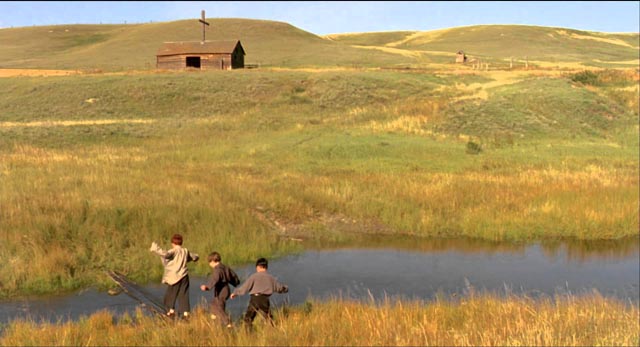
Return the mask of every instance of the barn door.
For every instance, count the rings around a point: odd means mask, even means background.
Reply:
[[[201,67],[201,58],[199,57],[186,57],[186,67],[198,68],[199,70]]]

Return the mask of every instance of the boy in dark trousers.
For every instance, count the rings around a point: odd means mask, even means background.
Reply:
[[[179,234],[174,234],[171,240],[172,248],[166,251],[162,249],[153,241],[150,250],[160,256],[164,267],[164,273],[162,281],[168,285],[164,298],[164,304],[167,310],[167,316],[171,317],[175,317],[175,308],[176,300],[184,318],[188,318],[190,309],[189,294],[189,278],[188,274],[187,263],[191,261],[196,261],[200,258],[197,254],[189,252],[187,249],[182,247],[183,237]]]
[[[211,302],[211,319],[218,319],[223,326],[231,327],[231,321],[229,316],[226,312],[226,301],[230,295],[230,289],[229,285],[237,286],[240,282],[238,276],[232,269],[221,262],[221,257],[219,253],[214,251],[208,257],[208,264],[213,270],[210,279],[206,284],[202,284],[199,288],[203,291],[213,290],[214,296]]]
[[[267,272],[268,266],[268,261],[264,258],[259,258],[256,263],[256,272],[249,277],[241,286],[236,288],[229,298],[233,299],[237,296],[245,295],[248,292],[251,296],[247,310],[244,317],[244,321],[247,327],[251,325],[257,313],[260,312],[272,324],[272,316],[270,312],[270,296],[274,293],[288,293],[288,286],[278,282],[277,279]]]

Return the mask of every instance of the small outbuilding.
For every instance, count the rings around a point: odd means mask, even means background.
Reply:
[[[165,42],[159,49],[157,53],[157,63],[156,68],[161,69],[178,70],[189,69],[212,70],[229,70],[233,69],[244,68],[244,57],[246,54],[239,40],[231,41],[203,41]]]
[[[463,51],[458,51],[456,55],[456,63],[466,63],[467,61],[467,57]]]

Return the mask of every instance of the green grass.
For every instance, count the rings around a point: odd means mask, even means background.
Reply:
[[[617,102],[611,102],[610,98],[584,88],[576,88],[575,85],[563,79],[538,78],[524,81],[490,90],[491,96],[489,100],[479,105],[472,100],[455,105],[456,111],[450,114],[450,118],[444,126],[450,131],[456,131],[475,136],[487,138],[506,135],[522,139],[533,137],[574,139],[579,138],[608,138],[613,130],[627,129],[636,124],[637,114]]]

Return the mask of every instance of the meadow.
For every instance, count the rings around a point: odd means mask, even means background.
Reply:
[[[203,254],[215,249],[226,255],[229,264],[246,264],[261,255],[272,257],[304,250],[298,239],[347,243],[350,234],[386,234],[447,238],[463,237],[513,242],[570,238],[590,240],[620,239],[637,236],[638,166],[638,135],[637,91],[629,91],[627,98],[619,91],[637,83],[637,74],[612,71],[600,72],[594,80],[580,81],[581,75],[521,74],[518,80],[496,85],[503,73],[450,74],[357,69],[316,71],[263,69],[232,72],[99,74],[51,77],[17,77],[0,79],[0,109],[4,109],[0,130],[0,228],[6,236],[0,253],[11,265],[0,270],[3,282],[0,292],[4,297],[27,293],[48,293],[110,283],[101,270],[116,269],[143,283],[160,278],[161,270],[147,251],[152,240],[164,244],[175,231],[184,234],[187,246]],[[207,264],[196,264],[195,273],[207,274]],[[486,92],[487,100],[477,96],[480,90]]]

